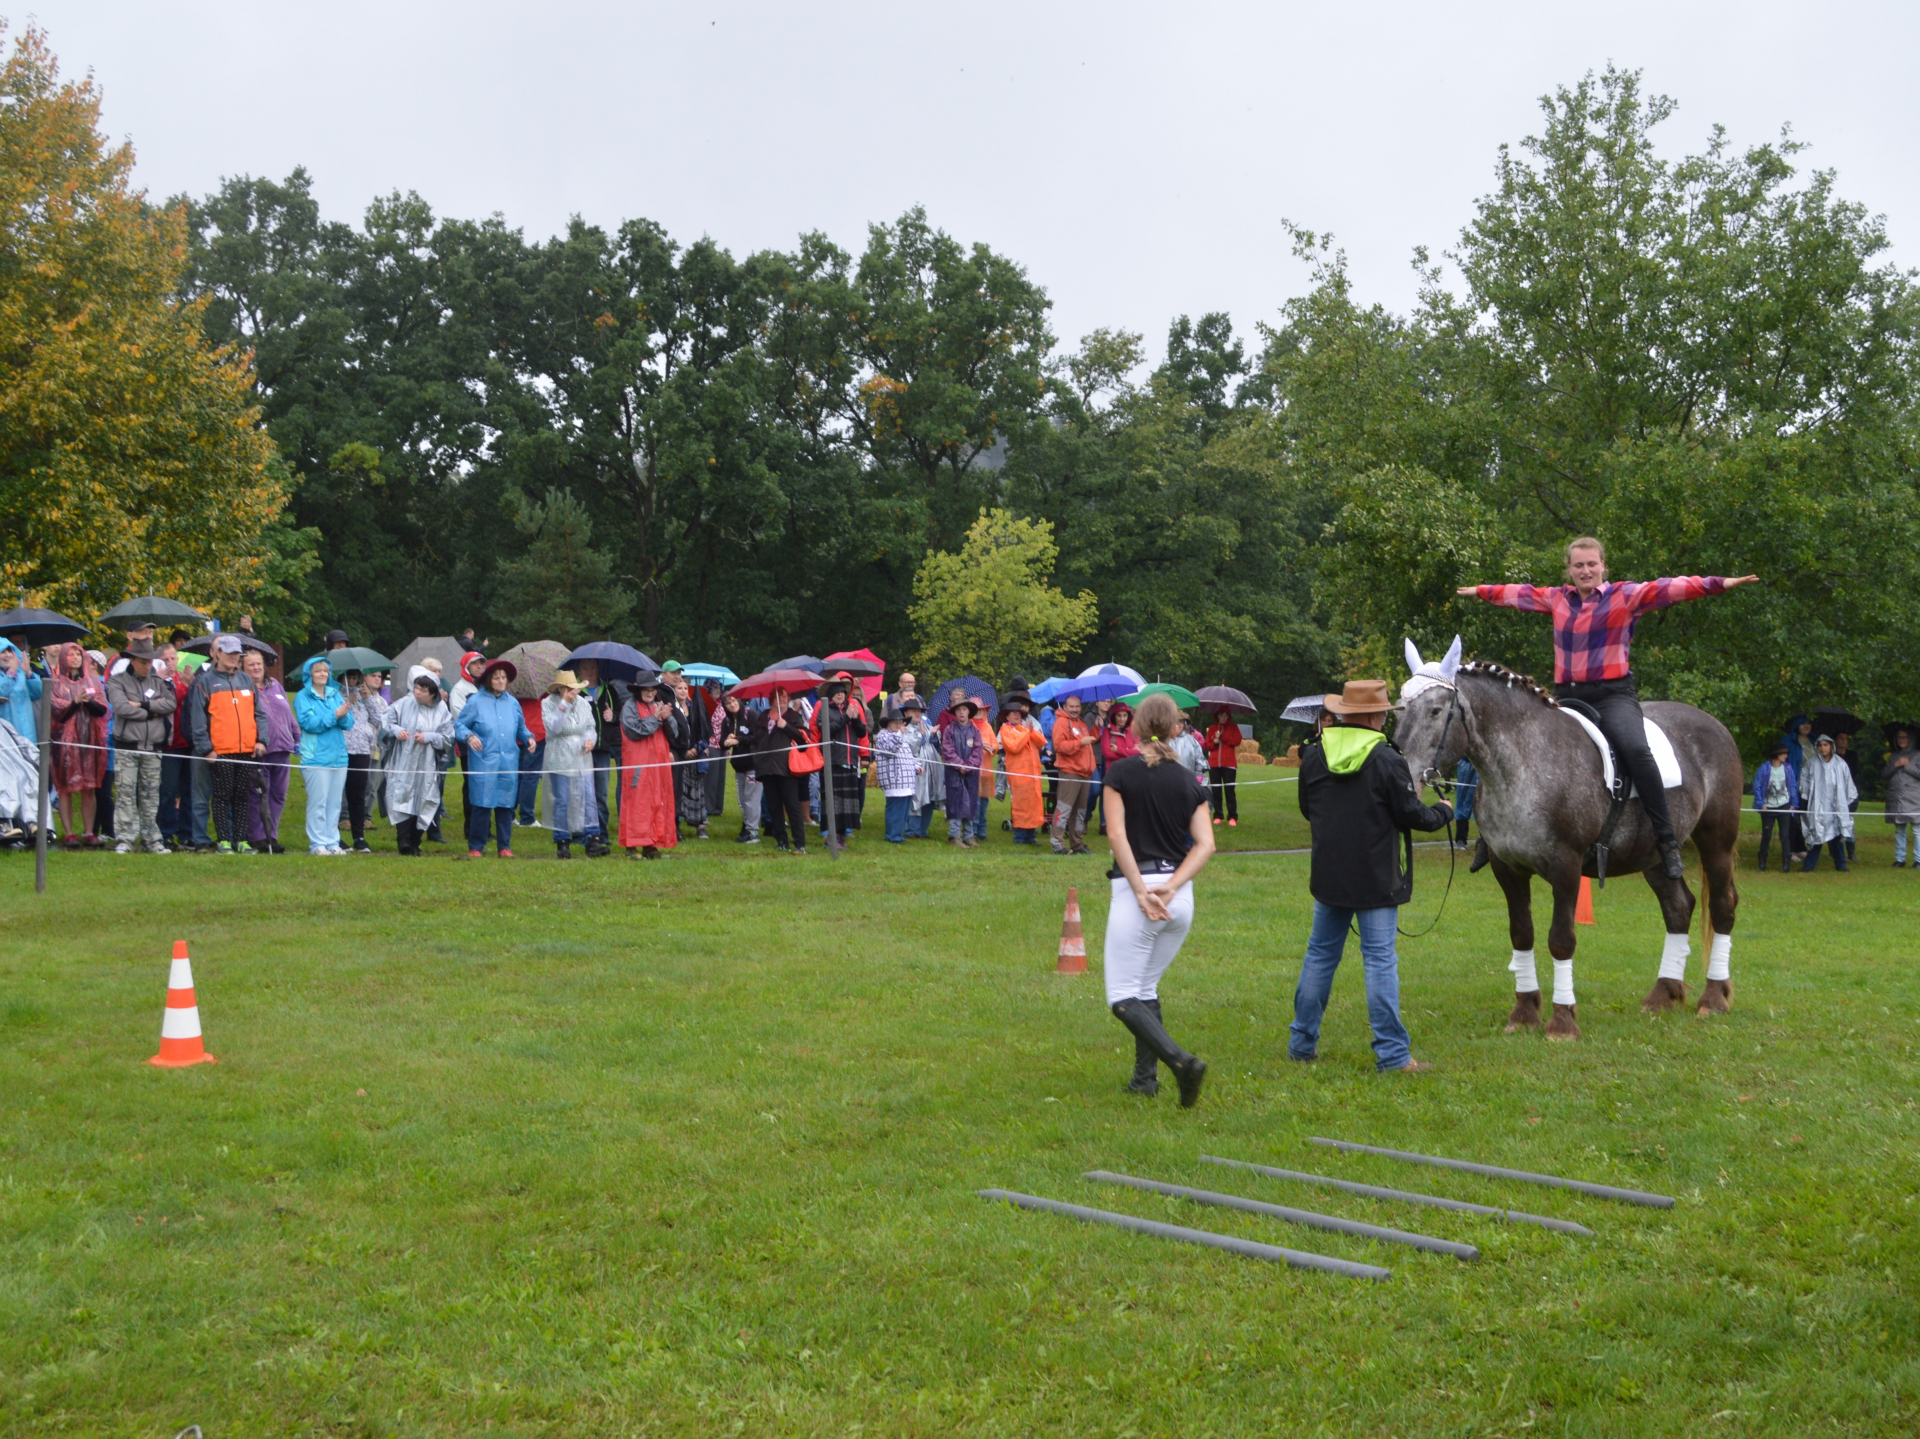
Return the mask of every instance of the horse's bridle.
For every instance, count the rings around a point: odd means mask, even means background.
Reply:
[[[1428,767],[1421,776],[1421,782],[1438,788],[1441,782],[1437,764],[1445,749],[1454,717],[1459,708],[1459,691],[1456,685],[1448,684],[1451,696],[1443,725],[1442,733],[1436,747],[1434,758],[1436,763]]]

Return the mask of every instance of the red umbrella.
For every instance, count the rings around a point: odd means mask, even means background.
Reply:
[[[822,677],[817,673],[795,669],[774,669],[749,676],[733,689],[732,693],[742,699],[770,696],[775,689],[783,689],[791,696],[811,691],[822,683]]]
[[[823,673],[830,675],[845,672],[854,676],[866,701],[871,704],[881,691],[884,662],[868,648],[854,651],[839,652],[826,656],[822,661]]]

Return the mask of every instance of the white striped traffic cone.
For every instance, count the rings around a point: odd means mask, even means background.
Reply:
[[[147,1062],[162,1067],[184,1067],[202,1063],[216,1063],[215,1057],[205,1053],[186,942],[176,940],[171,964],[166,1006],[164,1010],[159,1053]]]
[[[1086,952],[1076,888],[1070,888],[1066,904],[1056,972],[1064,974],[1080,973],[1086,969]]]

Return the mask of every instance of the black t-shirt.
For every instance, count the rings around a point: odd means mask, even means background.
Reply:
[[[1142,757],[1130,756],[1108,766],[1104,783],[1106,788],[1118,792],[1125,806],[1125,832],[1141,874],[1168,873],[1177,868],[1191,847],[1190,826],[1194,811],[1207,803],[1207,795],[1194,776],[1176,760],[1170,759],[1150,768]],[[1109,878],[1123,877],[1117,866],[1109,870]]]

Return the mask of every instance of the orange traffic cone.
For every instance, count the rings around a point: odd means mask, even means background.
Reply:
[[[1590,878],[1581,876],[1575,918],[1576,924],[1592,925],[1596,924],[1592,900],[1592,887]]]
[[[1086,970],[1086,952],[1076,888],[1070,888],[1065,909],[1056,972],[1063,974],[1081,973]]]
[[[218,1061],[204,1050],[190,963],[185,941],[175,941],[159,1051],[148,1063],[162,1067],[182,1067]]]

